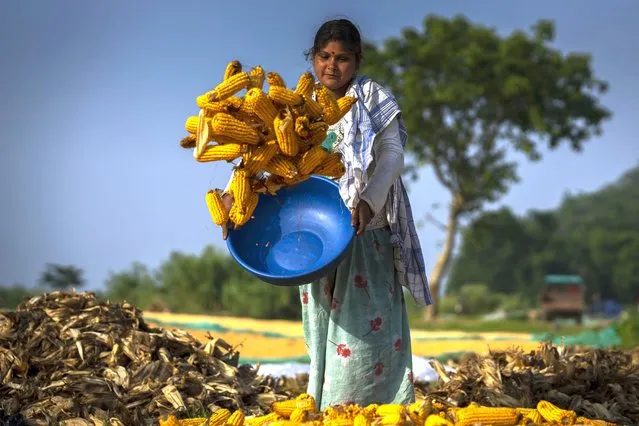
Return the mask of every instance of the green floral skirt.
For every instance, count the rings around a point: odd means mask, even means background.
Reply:
[[[388,228],[368,230],[356,239],[346,258],[330,276],[309,284],[300,286],[300,292],[305,343],[311,360],[307,392],[313,396],[321,410],[331,405],[346,403],[364,405],[375,403],[394,403],[407,404],[414,401],[414,394],[410,332],[402,288],[395,278],[392,247]]]

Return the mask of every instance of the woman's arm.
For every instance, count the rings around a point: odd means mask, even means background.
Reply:
[[[368,203],[372,211],[373,215],[377,214],[383,207],[387,199],[391,186],[400,175],[403,170],[404,164],[404,150],[401,144],[398,119],[397,115],[382,132],[377,135],[373,143],[373,149],[375,160],[375,167],[371,175],[365,188],[360,195],[361,199]]]

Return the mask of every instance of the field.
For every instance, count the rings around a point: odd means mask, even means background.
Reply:
[[[260,360],[266,362],[270,359],[292,358],[305,356],[306,352],[301,322],[273,320],[259,320],[248,318],[159,313],[155,312],[144,312],[145,321],[157,326],[172,327],[183,329],[201,341],[206,342],[208,332],[217,338],[221,338],[238,349],[242,358]],[[413,355],[425,357],[435,357],[449,353],[472,352],[487,354],[490,349],[499,350],[519,347],[526,351],[538,348],[538,341],[533,341],[531,333],[515,332],[474,332],[450,330],[435,330],[431,331],[411,329]]]

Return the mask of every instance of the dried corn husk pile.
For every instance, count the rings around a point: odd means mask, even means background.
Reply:
[[[61,420],[79,418],[93,421],[85,424],[111,424],[140,425],[156,423],[161,415],[199,406],[210,411],[223,407],[234,410],[238,408],[249,414],[262,415],[278,396],[256,373],[250,365],[237,368],[238,354],[224,341],[214,338],[205,345],[184,332],[151,328],[144,322],[140,311],[130,304],[111,304],[100,301],[91,293],[70,293],[56,292],[32,298],[19,306],[15,312],[0,313],[0,418],[19,415],[38,424],[55,424]]]
[[[420,392],[428,399],[434,399],[450,406],[466,407],[472,402],[484,406],[534,408],[543,399],[563,408],[573,410],[580,416],[622,424],[639,424],[639,349],[633,352],[620,350],[580,348],[572,346],[558,346],[542,343],[538,350],[527,353],[515,350],[493,352],[484,357],[474,354],[470,354],[461,359],[453,374],[447,373],[438,361],[430,362],[441,378],[436,386],[421,386]]]

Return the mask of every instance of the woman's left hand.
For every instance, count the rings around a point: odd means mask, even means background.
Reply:
[[[373,215],[372,211],[368,203],[363,200],[359,200],[355,208],[352,213],[352,218],[351,222],[352,226],[357,229],[356,235],[359,236],[364,233],[366,227],[371,220]]]

